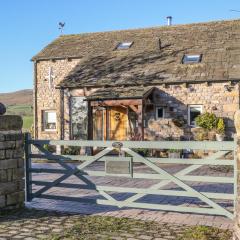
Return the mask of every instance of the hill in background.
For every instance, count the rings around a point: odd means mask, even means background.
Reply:
[[[19,115],[23,117],[23,121],[24,123],[23,128],[28,131],[31,127],[33,123],[33,113],[32,108],[33,94],[31,89],[26,89],[28,90],[23,90],[15,92],[7,93],[0,93],[0,102],[4,104],[7,108],[7,114],[14,115]]]

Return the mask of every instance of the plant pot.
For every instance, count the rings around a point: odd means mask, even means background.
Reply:
[[[168,158],[180,158],[180,152],[171,152],[169,153],[168,154]]]
[[[224,134],[216,134],[216,140],[219,141],[223,141],[225,136]]]

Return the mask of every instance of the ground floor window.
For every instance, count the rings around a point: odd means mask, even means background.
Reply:
[[[156,119],[163,119],[165,116],[165,112],[164,107],[156,107]]]
[[[87,140],[88,138],[88,105],[86,100],[85,102],[85,97],[71,97],[70,102],[70,106],[71,126],[71,139],[78,140]]]
[[[43,120],[42,118],[43,126],[43,130],[46,131],[55,131],[56,129],[56,121],[57,123],[56,111],[52,110],[44,110],[42,113]]]
[[[201,114],[202,114],[203,109],[202,105],[189,105],[188,108],[188,124],[193,127],[196,127],[196,123],[195,121],[196,117],[200,115]]]

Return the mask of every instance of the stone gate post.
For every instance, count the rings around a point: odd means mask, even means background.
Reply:
[[[234,120],[235,126],[237,134],[237,173],[237,192],[236,207],[235,212],[236,210],[236,216],[234,220],[234,227],[233,236],[233,240],[240,240],[240,110],[239,110],[235,113]]]
[[[12,209],[16,209],[22,207],[24,204],[24,149],[23,151],[24,140],[22,130],[22,118],[19,116],[6,115],[2,115],[0,110],[0,213]]]

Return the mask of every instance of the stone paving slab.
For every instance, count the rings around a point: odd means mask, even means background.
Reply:
[[[27,208],[32,208],[70,213],[107,216],[122,217],[152,221],[164,224],[165,223],[195,225],[201,225],[212,226],[225,229],[231,229],[233,226],[233,221],[225,217],[217,216],[171,212],[151,210],[127,208],[119,208],[114,206],[96,205],[69,201],[42,199],[35,198],[32,202],[26,203]],[[154,184],[159,182],[159,180],[131,179],[111,177],[88,177],[88,179],[98,185],[143,188],[148,188]],[[161,196],[158,198],[152,195],[148,195],[140,200],[150,203],[167,204],[182,206],[205,206],[202,202],[195,198],[183,198],[168,196]],[[92,198],[92,199],[103,198],[96,191],[92,191],[79,189],[59,188],[53,187],[46,193],[53,195],[58,195],[75,197]],[[200,183],[192,182],[188,185],[199,191],[226,193],[232,193],[233,189],[233,184],[207,183]],[[219,171],[215,168],[203,167],[194,172],[194,175],[211,176],[232,176],[232,172],[231,170],[227,172]],[[52,181],[60,176],[56,174],[45,174],[34,174],[32,179],[43,181]],[[164,169],[170,173],[175,173],[185,167],[181,165],[175,165],[173,166],[164,166]],[[128,193],[113,193],[114,198],[118,200],[123,200],[132,195]],[[231,211],[233,207],[233,201],[220,201],[216,200],[218,203]],[[39,164],[33,163],[34,167],[55,168],[62,168],[57,164]],[[66,183],[74,183],[81,184],[81,180],[73,176],[64,181]],[[135,170],[139,172],[151,172],[151,169],[148,169],[144,166],[138,166]],[[179,187],[172,183],[167,185],[164,189],[175,190],[180,190]],[[100,162],[90,167],[91,170],[99,170],[103,167]],[[33,185],[33,191],[36,191],[42,187]]]
[[[73,214],[48,211],[30,210],[25,209],[10,215],[2,217],[0,215],[0,240],[39,240],[37,239],[54,240],[81,239],[88,240],[157,240],[169,240],[171,239],[176,240],[184,234],[190,227],[183,224],[163,223],[159,223],[148,221],[142,221],[124,218],[118,218],[98,216],[86,216],[78,214]],[[70,232],[71,238],[69,235]]]

